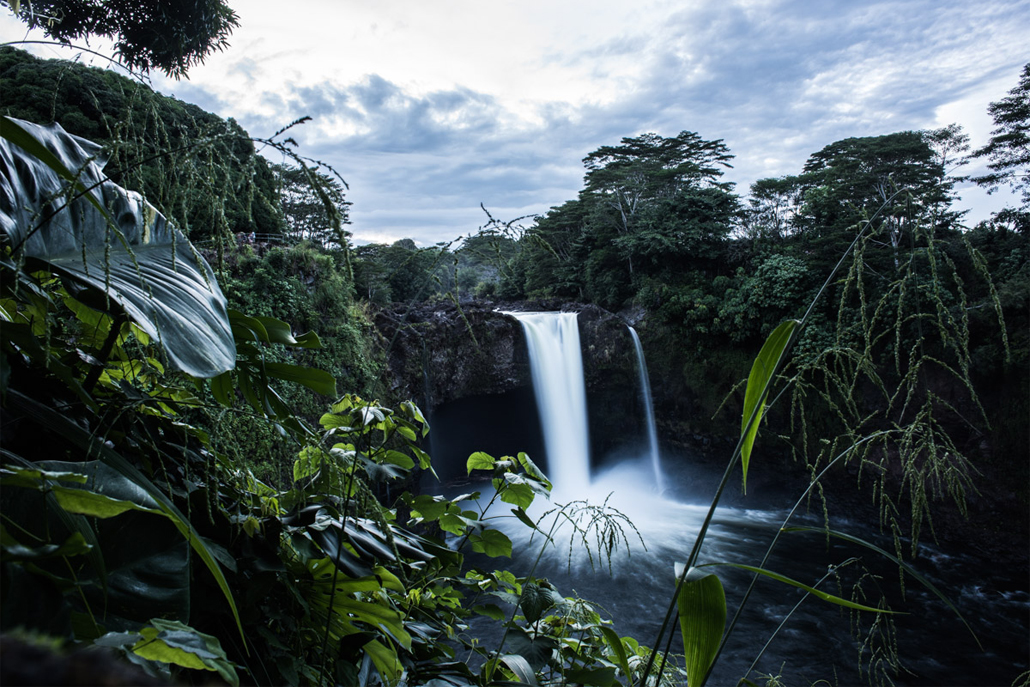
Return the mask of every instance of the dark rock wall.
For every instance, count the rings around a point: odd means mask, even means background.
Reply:
[[[388,374],[391,394],[396,398],[413,398],[429,409],[454,400],[480,395],[505,393],[532,384],[525,340],[520,323],[492,303],[474,303],[458,306],[448,301],[432,304],[399,307],[379,314],[375,323],[388,344]],[[578,312],[587,388],[591,392],[615,386],[634,390],[637,384],[636,362],[631,339],[625,322],[617,316],[596,306],[535,302],[505,305],[509,310],[547,310],[550,304],[555,311]]]
[[[483,443],[501,444],[500,436],[512,433],[501,415],[518,415],[523,424],[526,417],[522,408],[505,410],[505,404],[531,399],[532,380],[524,334],[520,322],[499,310],[555,311],[578,312],[593,453],[596,459],[646,436],[635,352],[625,320],[594,305],[539,301],[504,305],[477,302],[460,306],[447,302],[395,308],[377,316],[377,325],[388,345],[388,377],[392,399],[414,398],[426,413],[440,420],[431,439],[439,449],[458,452],[469,450],[456,433],[482,438],[491,414],[498,420],[491,437],[477,439]],[[515,450],[540,450],[539,427],[527,428],[523,448],[520,442]],[[469,423],[462,428],[454,419],[460,406]],[[469,406],[485,410],[479,414],[468,412]]]
[[[442,404],[462,398],[486,394],[498,394],[531,385],[530,369],[520,326],[516,320],[497,311],[493,304],[474,303],[458,307],[451,302],[394,308],[378,314],[376,323],[388,346],[388,378],[393,399],[415,398],[423,409],[429,411]]]

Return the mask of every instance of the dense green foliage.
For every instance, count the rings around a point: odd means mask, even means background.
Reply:
[[[253,316],[271,317],[286,322],[296,332],[317,332],[322,343],[320,347],[312,349],[265,351],[265,358],[270,361],[295,363],[328,371],[336,380],[339,388],[374,397],[381,376],[382,352],[367,311],[353,300],[353,289],[346,268],[346,261],[342,251],[328,251],[307,243],[292,246],[253,246],[246,244],[227,254],[219,278],[230,307]],[[279,483],[299,447],[295,442],[282,440],[277,429],[259,417],[218,412],[210,415],[200,423],[208,427],[220,449],[254,470],[259,477]],[[290,412],[312,424],[324,413],[325,396],[302,386],[282,385],[279,390]]]
[[[147,313],[122,308],[118,294],[130,277],[111,272],[109,284],[95,282],[63,267],[64,255],[28,252],[29,227],[47,240],[68,230],[86,257],[111,245],[135,226],[132,219],[113,220],[101,204],[135,197],[109,181],[52,214],[50,200],[25,193],[33,178],[41,189],[63,179],[62,197],[100,174],[95,162],[83,165],[81,181],[65,164],[84,143],[56,129],[27,129],[5,120],[2,151],[5,170],[20,169],[17,182],[5,176],[0,217],[4,241],[0,272],[0,397],[3,401],[1,546],[3,630],[36,631],[117,651],[153,675],[204,684],[212,672],[229,684],[396,684],[402,679],[460,685],[524,682],[613,684],[620,669],[629,683],[650,653],[630,638],[621,638],[588,601],[563,597],[546,580],[478,566],[465,558],[468,550],[489,559],[511,556],[513,543],[490,521],[509,516],[540,532],[541,551],[559,527],[572,527],[603,556],[625,541],[619,514],[589,504],[569,503],[533,521],[525,509],[551,485],[528,457],[470,456],[467,472],[486,471],[492,479],[492,496],[482,505],[478,493],[451,498],[406,492],[413,469],[431,470],[430,458],[419,446],[429,427],[415,404],[402,402],[396,411],[347,393],[319,417],[316,431],[281,392],[280,383],[298,384],[333,398],[337,380],[281,351],[318,351],[322,341],[264,313],[313,306],[307,316],[331,324],[350,302],[333,257],[302,247],[241,260],[237,273],[259,284],[281,269],[318,275],[334,293],[302,294],[256,288],[253,316],[224,308],[214,279],[216,322],[194,321],[194,348],[211,355],[226,338],[235,345],[235,360],[194,375],[166,369],[160,359],[182,343],[166,334],[151,338]],[[243,433],[215,425],[213,432],[189,422],[190,415],[214,413],[252,417],[276,428],[297,447],[287,473],[269,485],[256,478],[246,461],[221,449]],[[141,286],[164,281],[171,286],[150,296],[155,307],[172,307],[181,297],[174,287],[180,266],[161,258],[188,244],[180,234],[178,243],[139,244],[134,277]],[[464,635],[474,613],[498,623],[504,632],[496,649]],[[481,670],[456,658],[459,649],[480,656]],[[269,435],[251,448],[267,455],[277,440]],[[272,303],[272,295],[285,293],[286,303]],[[183,316],[202,306],[184,303]]]
[[[253,141],[233,120],[224,120],[197,107],[154,92],[147,86],[110,71],[57,60],[41,60],[11,47],[0,48],[0,81],[4,95],[0,113],[41,124],[58,123],[68,132],[104,145],[108,160],[104,171],[114,182],[143,194],[147,200],[160,209],[194,242],[217,238],[231,242],[233,234],[254,232],[267,235],[282,235],[284,228],[278,201],[278,183],[268,163],[256,153]]]

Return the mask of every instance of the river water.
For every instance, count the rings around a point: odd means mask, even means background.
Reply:
[[[902,582],[896,565],[864,547],[810,533],[784,533],[764,567],[811,586],[824,579],[819,589],[873,607],[883,598],[898,614],[890,625],[873,613],[857,613],[809,596],[795,587],[761,578],[711,677],[710,685],[736,685],[773,634],[778,632],[749,676],[760,684],[762,675],[781,676],[786,685],[853,685],[890,683],[915,686],[1010,686],[1028,667],[1030,656],[1030,589],[1026,570],[1008,570],[977,559],[972,553],[922,545],[915,569],[948,597],[976,634],[982,647],[952,609],[911,577]],[[663,456],[659,469],[655,437],[642,441],[638,453],[615,460],[594,460],[590,457],[586,411],[582,399],[582,366],[574,313],[513,314],[524,323],[530,354],[540,426],[527,428],[524,436],[543,436],[543,458],[556,487],[549,502],[538,499],[529,513],[537,520],[557,504],[589,503],[607,507],[612,521],[622,523],[625,537],[610,557],[599,551],[593,535],[574,537],[569,528],[559,529],[553,543],[547,544],[512,517],[501,526],[513,541],[514,562],[478,561],[484,566],[510,567],[516,574],[527,575],[542,546],[546,548],[534,575],[547,578],[566,596],[576,595],[596,603],[618,632],[652,647],[675,585],[675,563],[686,560],[708,508],[706,487],[718,480],[690,456]],[[747,498],[717,510],[698,562],[758,565],[799,494],[762,495],[762,507],[747,508]],[[894,547],[874,523],[837,516],[828,525],[891,551]],[[718,567],[731,617],[750,581],[751,573],[729,567]],[[823,527],[822,514],[795,514],[789,524]],[[434,423],[442,448],[455,430]],[[444,450],[443,461],[463,464],[467,454],[449,456]],[[491,428],[476,421],[478,436],[490,436]],[[459,431],[466,438],[470,435],[467,411]]]
[[[873,625],[873,614],[857,613],[809,596],[779,631],[749,677],[780,675],[787,685],[857,685],[880,682],[886,673],[898,686],[1007,686],[1028,669],[1030,597],[1024,571],[1008,571],[987,565],[970,554],[921,545],[915,569],[948,597],[976,633],[983,650],[959,618],[938,597],[907,575],[902,599],[897,566],[865,548],[813,534],[783,534],[765,567],[812,586],[833,566],[858,558],[818,588],[851,599],[854,584],[860,580],[866,596],[855,600],[875,607],[882,592],[896,612],[893,629]],[[542,545],[547,549],[534,574],[549,580],[564,596],[578,596],[596,603],[620,634],[652,646],[675,585],[674,565],[687,557],[708,505],[690,500],[690,462],[666,462],[667,490],[660,496],[653,488],[648,457],[624,462],[596,477],[589,489],[568,493],[557,490],[549,501],[539,499],[530,512],[536,518],[556,504],[585,499],[623,513],[637,530],[625,527],[629,548],[621,544],[608,562],[593,539],[572,538],[567,528],[559,531],[552,546],[513,519],[499,525],[513,541],[515,560],[509,566],[516,574],[527,574]],[[792,586],[761,578],[708,684],[734,686],[783,620],[806,594]],[[718,508],[700,557],[701,562],[758,565],[789,509]],[[730,617],[751,580],[751,573],[726,567],[714,568],[725,586]],[[892,543],[868,524],[837,518],[830,525],[892,551]],[[822,527],[822,515],[803,513],[793,517],[789,524]],[[885,657],[892,648],[900,657],[900,672],[888,667]],[[509,567],[508,561],[479,559],[482,566]],[[672,651],[683,651],[678,633]]]

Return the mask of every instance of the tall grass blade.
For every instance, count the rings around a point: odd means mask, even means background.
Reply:
[[[900,612],[877,608],[855,603],[828,593],[820,591],[810,586],[770,570],[744,564],[717,562],[702,564],[699,568],[715,566],[736,568],[759,574],[780,582],[803,590],[825,601],[852,609],[878,613],[898,614]]]
[[[748,378],[742,415],[742,442],[740,447],[744,490],[746,492],[747,473],[752,449],[761,422],[773,376],[775,375],[795,329],[800,323],[796,320],[787,320],[779,325],[769,336],[754,361]]]
[[[875,552],[896,564],[941,600],[958,618],[969,631],[980,649],[984,649],[976,634],[957,608],[939,589],[907,563],[881,548],[871,543],[846,533],[830,529],[797,526],[783,528],[783,532],[809,532],[826,534],[864,547]]]

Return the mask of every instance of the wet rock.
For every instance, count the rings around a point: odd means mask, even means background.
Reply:
[[[414,398],[426,409],[463,398],[488,394],[498,394],[533,385],[522,325],[505,311],[550,311],[577,312],[588,393],[596,394],[617,388],[619,395],[632,392],[636,385],[636,360],[626,323],[619,317],[597,306],[553,301],[536,301],[502,304],[486,301],[463,303],[442,302],[396,307],[380,312],[376,319],[377,327],[387,343],[388,373],[392,396],[396,399]]]

